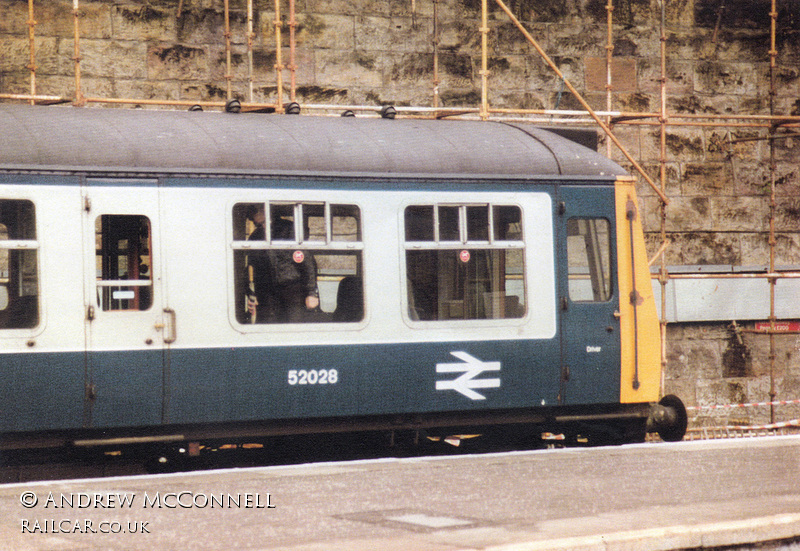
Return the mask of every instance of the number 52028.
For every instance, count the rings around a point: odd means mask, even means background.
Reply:
[[[337,369],[330,369],[308,370],[303,369],[299,370],[288,370],[288,384],[293,386],[296,385],[317,385],[334,384],[338,383],[339,374]]]

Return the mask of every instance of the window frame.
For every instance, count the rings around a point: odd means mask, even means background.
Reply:
[[[282,249],[323,250],[363,250],[363,233],[362,208],[355,204],[334,203],[329,201],[308,201],[296,202],[281,200],[277,201],[237,201],[234,205],[233,209],[238,205],[263,205],[265,209],[265,241],[258,241],[238,240],[231,238],[230,244],[231,250],[259,250]],[[291,239],[274,239],[270,232],[271,220],[268,205],[289,205],[302,206],[302,204],[320,204],[325,203],[325,210],[326,240],[320,241],[298,239],[297,235],[303,235],[302,208],[294,210],[294,221],[295,237]],[[361,239],[354,241],[338,241],[333,239],[332,220],[334,216],[330,214],[332,206],[356,207],[358,210],[359,232]]]
[[[9,252],[8,257],[10,259],[12,251],[34,251],[35,257],[36,271],[35,275],[36,293],[36,319],[34,324],[30,326],[8,327],[0,327],[0,336],[13,336],[21,334],[34,335],[42,331],[44,326],[44,315],[41,276],[42,272],[41,263],[41,248],[39,226],[39,218],[37,214],[37,203],[29,197],[5,197],[0,198],[0,203],[7,202],[26,203],[30,204],[32,219],[33,239],[12,239],[0,240],[0,248]],[[6,311],[11,304],[9,295],[9,302],[2,312]],[[10,282],[10,276],[5,286],[7,290]],[[24,285],[24,275],[19,283]]]
[[[363,313],[361,319],[356,321],[315,321],[268,323],[243,323],[239,318],[238,311],[237,280],[240,276],[236,263],[236,257],[249,251],[272,250],[296,250],[309,251],[313,254],[323,256],[328,255],[355,256],[356,271],[365,289],[364,252],[364,233],[363,206],[356,201],[330,199],[306,198],[295,200],[290,198],[270,199],[241,197],[228,205],[226,216],[229,254],[228,269],[231,276],[231,297],[229,311],[232,326],[239,332],[295,331],[340,329],[349,330],[366,325],[369,313],[366,292],[362,294]],[[258,205],[264,208],[265,218],[265,239],[256,241],[235,238],[236,207]],[[271,234],[271,206],[291,206],[294,226],[294,235],[292,239],[275,239]],[[307,239],[303,228],[305,211],[303,207],[311,205],[323,205],[325,235],[323,240]],[[354,209],[357,221],[356,240],[348,240],[338,239],[333,229],[334,218],[340,215],[335,212],[337,208]],[[318,277],[340,277],[335,274],[318,274]],[[348,276],[342,275],[339,282]]]
[[[405,322],[412,328],[424,328],[433,325],[440,328],[454,323],[459,327],[498,326],[521,325],[527,322],[530,315],[528,281],[527,283],[528,263],[525,235],[525,209],[521,203],[510,200],[506,201],[455,201],[449,200],[409,201],[399,205],[399,220],[401,229],[398,236],[401,250],[401,295],[403,300],[402,315]],[[522,283],[521,305],[523,312],[521,316],[496,318],[490,317],[459,319],[452,318],[429,320],[414,319],[410,314],[411,307],[408,256],[408,252],[421,251],[519,251],[522,262],[521,274],[513,274],[514,278],[519,278]],[[406,240],[407,232],[407,210],[415,207],[422,208],[433,207],[433,236],[431,240]],[[495,208],[508,207],[518,209],[520,230],[518,239],[498,239],[495,221]],[[459,211],[459,241],[442,240],[439,226],[439,207],[457,207]],[[468,208],[487,207],[487,239],[469,239]],[[502,280],[506,283],[509,278]]]
[[[101,311],[105,313],[136,312],[147,312],[152,310],[154,306],[155,281],[153,277],[154,267],[152,229],[153,224],[150,216],[143,214],[125,214],[103,213],[95,217],[94,222],[95,240],[101,236],[100,249],[95,248],[95,270],[98,256],[103,259],[107,252],[104,248],[103,235],[105,224],[104,219],[125,218],[137,218],[140,224],[144,220],[147,225],[147,234],[146,241],[149,276],[135,279],[103,279],[103,265],[100,266],[100,273],[96,274],[95,285],[97,300],[95,306]],[[114,301],[133,301],[138,305],[142,299],[142,289],[149,289],[149,303],[144,307],[135,307],[121,308],[113,307]],[[126,298],[113,296],[115,287],[120,287],[119,291],[129,291],[122,288],[137,288],[133,297]],[[109,259],[118,258],[120,254],[111,252]],[[136,257],[144,256],[141,252],[137,252]],[[135,250],[140,251],[141,241]],[[109,301],[110,307],[106,308],[106,300]],[[109,291],[109,297],[106,299],[106,291]],[[132,258],[130,250],[127,257]],[[101,226],[98,233],[98,225]]]
[[[604,216],[571,216],[566,221],[566,231],[565,235],[567,294],[570,302],[578,304],[603,304],[614,300],[617,294],[614,278],[614,255],[615,237],[612,233],[613,227],[611,220]],[[569,235],[569,223],[574,222],[593,222],[592,227],[595,234],[597,234],[596,223],[601,222],[606,225],[606,233],[608,240],[604,255],[594,261],[596,265],[599,260],[601,271],[599,284],[608,284],[606,289],[595,290],[595,281],[596,275],[592,269],[592,260],[588,251],[585,255],[587,261],[584,267],[586,271],[585,278],[589,281],[592,297],[591,299],[584,299],[576,298],[573,294],[574,288],[571,284],[574,279],[579,279],[580,274],[573,272],[573,267],[570,262],[572,258],[570,237],[581,237],[581,234]],[[596,298],[599,292],[604,297],[600,299]]]

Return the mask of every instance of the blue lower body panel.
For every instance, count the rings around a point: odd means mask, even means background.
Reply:
[[[321,346],[182,349],[160,351],[47,354],[40,353],[3,355],[0,375],[5,403],[0,431],[8,432],[117,427],[143,427],[167,424],[224,423],[247,421],[448,412],[473,412],[558,405],[560,365],[558,340],[538,340],[381,344]],[[595,385],[572,397],[570,403],[613,403],[619,400],[618,376],[609,373],[608,384]],[[85,384],[93,385],[93,399],[85,391]]]
[[[382,345],[311,346],[289,348],[245,348],[221,351],[175,350],[170,353],[169,423],[212,422],[234,420],[328,417],[526,407],[555,404],[558,388],[557,348],[554,341],[500,341],[495,342],[390,344]],[[462,384],[446,384],[463,377]]]
[[[81,427],[83,423],[84,405],[85,353],[30,353],[26,354],[0,354],[0,383],[2,402],[0,420],[0,431],[7,432],[72,429]]]

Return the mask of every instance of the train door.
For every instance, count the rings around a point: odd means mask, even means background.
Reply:
[[[159,191],[155,180],[135,181],[87,180],[82,194],[84,215],[83,225],[85,264],[84,290],[86,313],[86,355],[84,425],[94,427],[151,424],[160,424],[165,413],[164,382],[166,371],[164,350],[175,337],[174,315],[166,307],[160,279],[161,265],[159,235]]]
[[[616,283],[614,193],[613,186],[561,186],[559,190],[559,276],[561,348],[561,377],[559,399],[561,404],[592,403],[611,403],[619,401],[620,326]]]

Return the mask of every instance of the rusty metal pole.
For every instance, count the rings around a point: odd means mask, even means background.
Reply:
[[[433,0],[433,32],[432,36],[433,58],[433,98],[432,105],[434,108],[439,107],[439,87],[440,83],[439,72],[439,54],[440,32],[438,18],[438,8],[439,0]]]
[[[672,273],[670,279],[697,280],[732,279],[773,279],[777,280],[784,279],[800,279],[800,271],[782,271],[780,272],[737,272],[733,273],[729,272],[711,273]],[[766,333],[768,331],[759,331]]]
[[[44,95],[38,94],[34,96],[28,93],[22,94],[12,94],[0,93],[0,100],[10,100],[33,101],[40,101],[50,103],[64,103],[68,101],[60,96]]]
[[[110,104],[121,105],[130,104],[157,106],[190,107],[197,104],[202,107],[217,108],[224,108],[227,101],[205,101],[192,99],[178,100],[143,99],[139,98],[111,98],[85,97],[84,101],[90,103]],[[275,104],[254,102],[247,106],[256,109],[261,109],[276,108]],[[46,96],[37,96],[37,99],[41,99],[47,101],[59,100],[61,98]],[[30,97],[26,95],[26,99]]]
[[[770,199],[769,222],[769,269],[770,273],[775,273],[775,247],[776,243],[775,228],[776,202],[775,188],[776,182],[775,140],[775,123],[769,128],[770,168]],[[775,324],[776,320],[775,305],[775,288],[777,281],[774,277],[769,279],[770,293],[770,351],[769,355],[770,367],[770,423],[775,423],[775,411],[773,403],[776,397],[775,382],[775,361],[776,357],[775,342]],[[769,52],[770,62],[770,83],[769,102],[770,116],[775,117],[776,73],[776,58],[778,53],[776,47],[776,31],[777,17],[776,0],[771,0],[770,21],[770,48]]]
[[[277,95],[276,104],[278,107],[278,111],[282,110],[283,97],[283,77],[282,72],[284,68],[282,61],[282,37],[281,32],[282,26],[280,6],[280,0],[275,0],[275,18],[274,25],[275,29],[276,59],[275,67],[276,73],[276,91]]]
[[[606,5],[607,15],[607,33],[606,56],[606,108],[609,113],[612,109],[612,70],[614,43],[613,42],[613,13],[614,9],[613,0],[608,0]],[[610,140],[606,140],[606,152],[607,156],[611,157],[611,144]],[[606,119],[606,123],[610,128],[612,124],[612,118],[609,114]]]
[[[79,0],[73,0],[74,32],[74,58],[73,56],[75,71],[75,97],[74,104],[77,106],[82,106],[84,102],[81,86],[81,61],[79,40],[80,36],[79,13]]]
[[[289,67],[290,73],[290,101],[296,101],[296,72],[297,68],[296,61],[296,29],[297,25],[296,16],[296,4],[295,0],[289,0],[290,19],[289,20],[289,28],[290,38],[289,36],[290,48],[289,52],[290,58]]]
[[[229,0],[224,0],[224,34],[226,50],[226,70],[225,74],[226,84],[226,99],[230,100],[232,97],[232,87],[231,82],[232,78],[231,69],[231,41],[230,18]]]
[[[636,170],[647,182],[664,203],[669,203],[669,200],[653,180],[645,171],[640,164],[636,161],[608,127],[575,88],[567,79],[533,37],[524,27],[508,7],[502,0],[494,0],[508,16],[548,65],[564,83],[569,90],[591,117],[598,124]]]
[[[489,115],[488,108],[488,35],[489,31],[488,24],[488,0],[481,0],[481,26],[479,30],[481,35],[481,68],[479,72],[481,79],[481,97],[480,116],[482,120],[487,120]]]
[[[660,151],[659,174],[661,189],[666,196],[667,175],[666,170],[666,130],[667,120],[666,84],[667,80],[666,73],[666,46],[667,38],[666,33],[665,0],[661,0],[660,39]],[[661,341],[661,355],[662,373],[661,390],[663,394],[665,387],[665,375],[667,364],[666,334],[667,324],[666,312],[667,300],[667,286],[669,278],[666,261],[666,255],[662,254],[660,259],[659,282],[661,286],[661,317],[660,321]],[[667,247],[669,242],[666,233],[667,206],[663,201],[660,205],[660,236],[663,250]]]
[[[29,44],[30,62],[28,67],[30,71],[30,92],[31,96],[36,96],[36,72],[37,68],[36,64],[35,43],[35,27],[37,23],[34,17],[34,0],[28,0],[28,19],[27,23],[29,32]],[[31,98],[30,102],[31,106],[35,104],[35,100]]]
[[[254,79],[253,75],[254,67],[253,52],[254,42],[253,19],[253,0],[247,0],[247,29],[246,33],[247,45],[248,75],[248,102],[252,103],[254,100]]]

